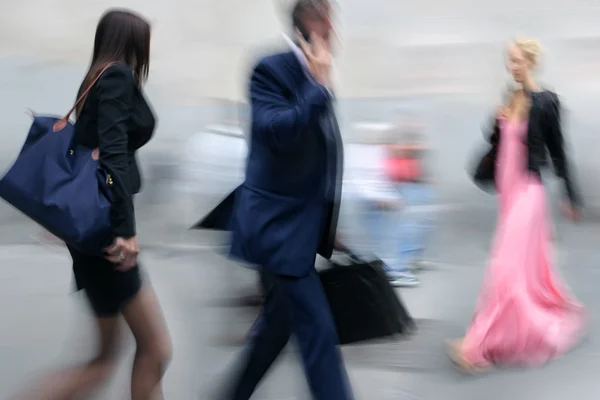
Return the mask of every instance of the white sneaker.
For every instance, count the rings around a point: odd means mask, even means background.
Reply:
[[[435,268],[435,263],[433,262],[422,259],[417,259],[411,262],[411,268],[415,271],[430,270]]]
[[[390,284],[395,287],[414,287],[419,285],[420,283],[419,279],[415,275],[410,272],[395,272],[390,278]]]

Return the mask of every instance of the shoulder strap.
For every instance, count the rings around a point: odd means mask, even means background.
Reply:
[[[116,62],[110,62],[104,66],[96,77],[88,86],[80,96],[72,107],[65,116],[56,122],[53,127],[53,131],[56,132],[61,130],[68,124],[70,116],[81,103],[84,102],[91,89],[106,71],[107,69],[116,64]]]

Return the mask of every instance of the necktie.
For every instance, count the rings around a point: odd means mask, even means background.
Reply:
[[[325,137],[326,149],[326,164],[327,174],[325,195],[327,200],[332,201],[336,201],[339,194],[338,187],[342,177],[343,163],[343,155],[341,138],[338,126],[332,105],[330,105],[323,117],[321,125]]]

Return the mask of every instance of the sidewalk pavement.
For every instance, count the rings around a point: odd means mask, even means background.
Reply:
[[[422,330],[410,340],[347,347],[343,351],[358,400],[411,399],[425,400],[450,399],[528,400],[534,398],[551,400],[578,399],[596,399],[600,384],[595,375],[600,364],[597,325],[598,280],[600,269],[597,264],[597,241],[600,231],[596,224],[584,223],[579,226],[559,225],[559,262],[561,271],[581,301],[587,304],[592,318],[589,337],[568,356],[541,369],[496,371],[482,377],[465,377],[455,372],[443,352],[443,339],[456,337],[462,334],[471,317],[485,266],[488,245],[493,225],[493,213],[471,209],[448,214],[443,218],[428,257],[436,262],[431,270],[421,272],[422,287],[398,291]],[[162,240],[147,240],[141,258],[145,269],[160,298],[173,338],[174,358],[165,380],[166,399],[205,399],[238,351],[239,347],[222,345],[221,337],[245,333],[254,316],[250,312],[221,307],[224,300],[253,287],[255,275],[229,262],[214,249],[223,241],[217,236],[204,232],[201,247],[160,245]],[[53,366],[85,359],[93,349],[94,341],[85,303],[80,295],[72,295],[72,280],[68,256],[64,248],[24,242],[0,245],[0,318],[4,323],[0,332],[0,399],[26,384],[37,374]],[[283,361],[277,364],[257,393],[256,399],[308,399],[304,378],[294,351],[287,351]],[[126,399],[129,364],[133,355],[133,338],[128,334],[124,343],[124,358],[114,379],[95,399]],[[3,227],[0,237],[4,238],[9,228]]]

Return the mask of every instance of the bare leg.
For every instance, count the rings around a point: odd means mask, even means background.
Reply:
[[[133,366],[131,387],[132,395],[132,400],[157,400],[162,399],[161,381],[172,353],[171,340],[156,296],[152,288],[148,285],[144,285],[137,295],[123,310],[123,315],[136,340],[137,348]]]
[[[53,373],[43,378],[41,382],[32,390],[16,396],[15,399],[24,400],[70,400],[80,396],[85,396],[99,387],[110,375],[114,368],[116,351],[119,337],[119,318],[115,317],[108,318],[97,318],[96,321],[100,338],[99,349],[96,357],[84,365]]]

